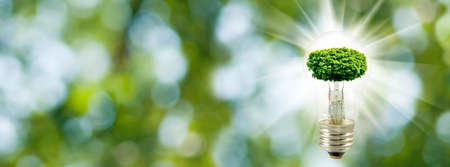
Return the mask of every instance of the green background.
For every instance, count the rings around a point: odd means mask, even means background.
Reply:
[[[408,80],[380,93],[371,95],[375,99],[366,108],[376,113],[396,113],[379,106],[388,105],[393,98],[406,106],[408,121],[400,114],[373,117],[381,124],[386,121],[391,123],[376,131],[370,128],[363,129],[367,119],[361,118],[359,127],[366,133],[359,133],[354,148],[340,161],[329,159],[326,153],[318,148],[316,129],[312,128],[317,122],[301,101],[309,98],[312,94],[298,93],[302,98],[261,100],[260,95],[268,87],[281,83],[280,89],[303,88],[303,82],[294,82],[292,76],[266,77],[270,73],[278,73],[268,67],[277,63],[278,67],[287,67],[290,59],[302,59],[305,52],[295,46],[265,32],[267,25],[277,23],[287,31],[293,27],[279,23],[283,20],[274,10],[282,13],[300,25],[307,21],[294,0],[270,1],[266,0],[233,1],[219,0],[0,0],[0,166],[45,167],[135,166],[152,167],[233,167],[364,166],[450,167],[450,2],[446,0],[410,0],[385,1],[374,17],[372,23],[385,22],[384,29],[395,33],[397,17],[416,18],[421,22],[420,31],[395,42],[395,47],[379,58],[405,63],[394,66],[398,68],[408,68],[406,78],[416,77],[418,86],[408,87]],[[368,14],[375,1],[346,0],[345,10],[351,17],[360,18]],[[320,4],[314,0],[299,1],[305,11],[314,18]],[[291,111],[272,123],[265,122],[279,109]],[[388,96],[389,92],[396,91],[405,92],[417,92],[417,97],[405,96]],[[287,96],[273,96],[269,93],[261,95],[265,98]],[[395,68],[385,71],[390,74],[397,72]],[[296,83],[296,87],[282,86],[289,83]],[[336,0],[336,6],[344,2]],[[275,95],[281,91],[274,89]]]

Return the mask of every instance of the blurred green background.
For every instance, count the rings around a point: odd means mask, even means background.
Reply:
[[[450,0],[401,0],[384,2],[372,21],[394,32],[399,30],[395,26],[408,18],[421,22],[420,28],[397,41],[382,59],[405,63],[397,66],[406,69],[397,74],[395,70],[385,70],[386,74],[396,74],[390,80],[398,79],[401,83],[388,89],[389,86],[377,86],[381,91],[372,95],[375,99],[366,103],[366,109],[374,112],[376,121],[371,125],[363,114],[357,124],[357,142],[343,160],[332,160],[318,147],[316,127],[317,121],[308,110],[308,100],[314,92],[304,89],[304,78],[296,76],[302,72],[296,63],[290,62],[304,59],[304,51],[291,44],[264,32],[266,26],[283,19],[276,11],[301,24],[307,21],[294,0],[270,1],[266,0],[20,0],[0,0],[0,166],[35,167],[133,167],[267,167],[368,166],[449,167],[450,161]],[[357,18],[368,14],[376,0],[346,0],[345,12]],[[313,19],[321,4],[314,0],[299,0],[300,4]],[[333,0],[338,4],[343,4],[343,0]],[[397,94],[396,89],[409,95]],[[382,124],[377,131],[374,124]]]

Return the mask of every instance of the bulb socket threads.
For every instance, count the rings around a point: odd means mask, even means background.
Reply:
[[[328,152],[331,158],[336,159],[340,159],[343,157],[344,153],[351,149],[353,143],[354,135],[353,137],[354,127],[354,121],[349,119],[343,120],[341,124],[332,124],[332,121],[328,120],[320,120],[319,125],[320,135],[319,144],[322,149]]]

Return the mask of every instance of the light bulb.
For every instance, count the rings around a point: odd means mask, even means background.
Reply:
[[[327,81],[329,86],[328,98],[329,102],[328,111],[319,121],[319,132],[320,130],[319,144],[321,148],[328,152],[331,158],[338,159],[342,158],[344,154],[351,149],[354,139],[354,120],[350,119],[346,114],[344,106],[344,81],[351,81],[364,75],[367,68],[366,58],[363,53],[343,47],[344,48],[332,48],[315,51],[310,53],[307,63],[308,69],[313,72],[313,77],[317,79]]]
[[[340,159],[344,154],[346,152],[352,148],[353,142],[354,120],[347,118],[345,113],[344,104],[344,82],[330,82],[328,95],[329,101],[328,112],[326,115],[325,119],[319,120],[320,139],[319,144],[321,148],[328,152],[331,158]]]

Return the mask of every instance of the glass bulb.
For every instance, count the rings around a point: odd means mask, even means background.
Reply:
[[[344,84],[343,82],[331,82],[333,83],[329,83],[329,107],[328,111],[329,119],[331,124],[337,124],[335,125],[341,124],[345,118],[344,107],[343,108],[344,102],[344,96],[343,92]]]
[[[354,120],[346,118],[344,107],[344,82],[329,82],[329,92],[328,97],[329,101],[328,112],[319,122],[320,136],[320,141],[319,143],[321,148],[328,152],[331,158],[340,159],[344,154],[346,152],[352,148],[353,142]]]

